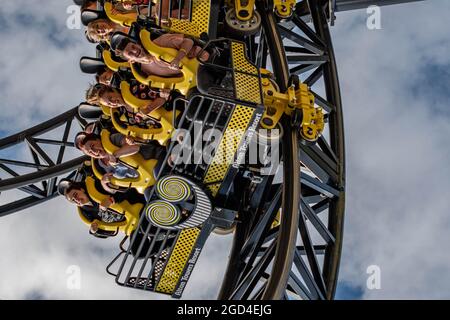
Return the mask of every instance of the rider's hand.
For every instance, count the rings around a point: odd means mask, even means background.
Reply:
[[[108,197],[108,198],[102,200],[100,205],[100,209],[105,210],[109,208],[110,206],[114,204],[114,199],[112,197]]]
[[[131,145],[135,145],[136,143],[133,137],[127,136],[126,135],[125,140],[126,144]]]
[[[170,63],[169,68],[169,69],[174,70],[180,70],[179,63],[179,61],[175,60],[174,60]]]
[[[90,230],[92,233],[96,233],[98,230],[98,223],[94,222],[90,225]]]
[[[111,10],[111,14],[115,16],[116,15],[118,15],[122,13],[117,7],[113,7]]]
[[[160,97],[167,100],[169,99],[171,92],[171,90],[169,89],[161,89],[160,93],[159,94]]]
[[[133,8],[133,2],[131,1],[124,1],[122,4],[124,9],[127,10],[132,10]]]
[[[111,179],[113,175],[112,173],[108,173],[104,175],[103,174],[102,181],[103,182],[107,183],[111,182]]]
[[[109,164],[113,165],[117,164],[117,157],[113,155],[109,155],[109,159],[108,160]]]

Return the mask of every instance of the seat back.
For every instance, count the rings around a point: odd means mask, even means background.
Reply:
[[[100,71],[101,71],[105,68],[105,64],[102,59],[97,58],[85,57],[85,56],[80,59],[80,68],[82,72],[89,74],[94,74]]]
[[[142,128],[135,125],[131,125],[120,120],[120,114],[119,110],[113,110],[111,116],[113,124],[118,132],[145,140],[157,140],[161,145],[165,145],[170,139],[174,129],[173,124],[173,120],[174,116],[173,111],[169,111],[162,107],[159,107],[148,115],[159,122],[160,126],[159,128]],[[138,112],[140,108],[148,104],[151,101],[137,98],[131,93],[129,82],[122,81],[120,86],[123,99],[129,106],[133,107],[136,112]],[[180,111],[176,110],[175,118],[179,115]]]
[[[174,33],[180,33],[192,36],[198,38],[205,34],[210,38],[214,38],[216,37],[218,22],[218,16],[220,11],[221,1],[215,0],[192,0],[190,7],[190,18],[188,19],[169,18],[169,23],[162,27]],[[162,21],[158,21],[160,25],[164,25]],[[162,16],[169,16],[168,14],[164,15]]]
[[[81,14],[81,19],[82,23],[86,26],[91,22],[96,20],[99,19],[105,18],[105,14],[101,11],[93,10],[84,10]]]
[[[121,13],[117,14],[113,14],[112,11],[114,7],[113,6],[111,2],[105,2],[104,5],[104,9],[105,13],[109,20],[113,22],[122,26],[129,27],[137,20],[137,12]]]
[[[128,68],[130,67],[130,63],[126,61],[124,61],[117,57],[110,51],[105,49],[102,53],[102,57],[104,62],[108,68],[116,72],[121,68]]]
[[[81,103],[78,107],[78,112],[80,116],[84,119],[89,120],[96,120],[103,115],[102,109],[97,106],[88,104],[89,103]]]

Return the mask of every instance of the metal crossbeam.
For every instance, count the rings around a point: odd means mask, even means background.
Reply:
[[[13,135],[0,139],[0,150],[6,153],[0,160],[0,169],[9,176],[0,181],[0,192],[17,189],[25,193],[29,196],[18,200],[12,200],[0,207],[0,217],[14,213],[44,202],[57,196],[57,187],[58,177],[73,172],[88,158],[86,156],[66,157],[68,149],[74,147],[73,143],[68,141],[74,119],[82,129],[87,122],[78,115],[78,106],[52,119]],[[24,146],[28,149],[31,155],[31,160],[27,161],[20,159],[11,159],[15,153],[19,153]],[[63,127],[62,133],[55,133],[51,139],[42,138],[42,135]],[[59,149],[55,157],[54,151],[46,150],[49,146],[55,146]],[[42,187],[37,185],[42,183]]]

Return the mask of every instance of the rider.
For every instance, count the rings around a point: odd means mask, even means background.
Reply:
[[[76,135],[75,142],[75,146],[85,154],[95,159],[98,164],[105,172],[101,179],[101,184],[104,189],[112,194],[115,190],[110,184],[113,177],[117,179],[136,178],[140,175],[136,170],[119,161],[120,158],[131,156],[136,154],[140,154],[144,160],[157,160],[158,164],[165,159],[167,152],[166,147],[161,146],[157,141],[153,140],[147,143],[136,143],[134,139],[119,133],[114,133],[109,136],[110,142],[119,148],[112,154],[108,153],[104,148],[100,136],[92,133],[81,132]],[[168,160],[169,166],[174,162],[171,156]]]
[[[125,102],[123,98],[120,90],[112,87],[100,84],[96,84],[89,88],[86,93],[86,101],[91,104],[97,105],[101,104],[111,108],[125,108],[129,113],[134,113],[134,109]],[[132,92],[137,98],[150,101],[147,105],[140,108],[138,116],[144,116],[149,114],[153,111],[162,106],[169,100],[171,93],[170,89],[153,89],[149,87],[144,87],[134,84],[130,87]]]
[[[153,75],[163,77],[181,77],[182,75],[179,66],[181,60],[185,57],[191,59],[196,57],[201,52],[202,48],[195,45],[192,39],[186,37],[182,34],[175,34],[166,33],[153,40],[156,45],[166,48],[172,48],[178,50],[177,56],[169,63],[158,59],[154,56],[147,52],[143,46],[135,42],[125,35],[119,34],[114,35],[111,39],[111,49],[115,51],[116,55],[129,62],[132,63],[140,64],[140,69],[146,76]],[[209,59],[209,54],[205,51],[203,51],[200,57],[201,60],[205,61]]]
[[[92,199],[87,191],[87,187],[85,181],[77,182],[66,179],[62,179],[58,186],[58,192],[65,197],[68,201],[77,205],[81,210],[81,212],[86,219],[91,222],[90,229],[91,234],[96,235],[99,227],[95,220],[101,221],[105,223],[113,223],[125,221],[125,216],[121,213],[114,211],[110,208],[113,204],[122,202],[126,200],[131,204],[138,203],[144,203],[145,199],[133,189],[130,189],[125,192],[117,192],[111,193],[102,191],[102,193],[109,194],[109,197],[104,199],[101,203],[98,203]],[[101,190],[100,185],[96,188]]]
[[[128,33],[130,28],[124,27],[111,21],[108,19],[98,19],[91,22],[87,25],[86,34],[87,39],[92,42],[96,43],[105,42],[109,41],[111,36],[116,32],[121,32]]]

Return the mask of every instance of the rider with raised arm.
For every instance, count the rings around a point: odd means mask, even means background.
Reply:
[[[100,84],[92,85],[87,91],[86,96],[86,101],[91,104],[97,105],[101,104],[111,108],[125,108],[129,112],[134,114],[135,110],[125,102],[119,89]],[[134,84],[131,89],[138,99],[148,100],[148,105],[141,107],[137,116],[144,119],[148,114],[162,106],[170,99],[170,90],[166,89],[154,89],[147,87],[144,88]]]
[[[171,34],[167,33],[160,36],[152,41],[157,45],[161,47],[174,49],[178,50],[177,56],[170,62],[160,60],[146,51],[144,47],[132,40],[128,37],[120,34],[114,35],[111,41],[111,47],[113,51],[123,59],[131,63],[140,64],[140,70],[147,76],[153,75],[163,77],[178,77],[182,76],[179,66],[181,60],[185,57],[192,59],[196,57],[201,51],[201,47],[195,45],[192,39],[188,38],[181,34]],[[209,57],[209,55],[205,50],[201,55],[200,59],[206,61]]]

